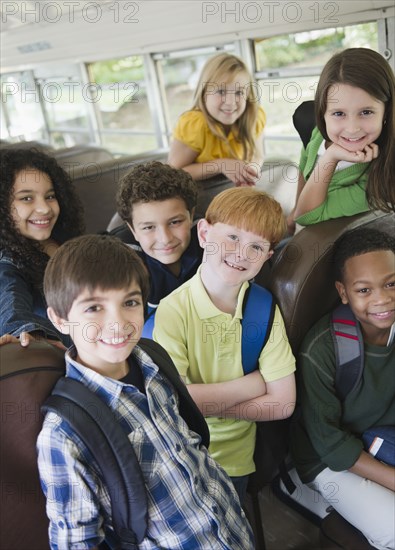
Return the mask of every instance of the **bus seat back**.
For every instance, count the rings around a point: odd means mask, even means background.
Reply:
[[[116,194],[118,183],[121,177],[125,175],[134,165],[152,160],[156,160],[165,161],[167,157],[167,152],[163,151],[159,151],[155,153],[128,156],[97,163],[89,163],[77,166],[75,169],[71,169],[70,175],[76,189],[77,193],[81,200],[85,211],[86,233],[96,233],[105,231],[116,210]]]
[[[49,550],[48,533],[48,521],[45,510],[45,498],[41,490],[37,465],[36,440],[42,425],[43,418],[39,408],[50,393],[55,383],[64,373],[64,352],[44,342],[33,342],[25,350],[19,343],[0,346],[0,389],[2,410],[0,425],[1,457],[0,464],[1,488],[0,548],[14,549]]]
[[[106,149],[101,147],[88,145],[78,145],[74,146],[55,150],[51,154],[64,169],[69,172],[81,166],[87,166],[88,164],[92,164],[104,162],[114,159],[114,156]]]

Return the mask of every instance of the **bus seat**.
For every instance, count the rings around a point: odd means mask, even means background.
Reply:
[[[115,198],[118,181],[133,165],[151,160],[165,160],[167,156],[167,150],[160,150],[158,151],[145,154],[128,156],[97,163],[88,163],[74,168],[70,165],[69,173],[84,207],[85,213],[86,233],[94,233],[105,231],[116,210],[116,205]]]
[[[104,162],[115,158],[108,150],[101,147],[88,145],[77,145],[72,147],[64,148],[53,151],[52,155],[63,168],[67,170],[71,167],[76,168],[81,165],[86,166],[87,164]]]
[[[41,404],[50,393],[57,379],[64,374],[64,352],[44,342],[33,342],[26,348],[22,348],[19,343],[0,346],[0,390],[2,411],[0,425],[1,456],[0,465],[1,491],[0,540],[0,548],[11,550],[16,549],[49,550],[48,531],[48,521],[45,510],[45,498],[41,490],[37,466],[36,447],[36,440],[42,424]]]
[[[294,113],[293,117],[293,124],[299,135],[305,148],[310,140],[311,136],[313,130],[316,125],[314,107],[314,100],[310,100],[302,103],[298,106]]]
[[[226,189],[234,187],[234,183],[221,173],[211,178],[204,180],[197,181],[198,189],[198,198],[195,213],[195,219],[203,218],[210,203],[215,196]]]
[[[117,212],[116,212],[111,219],[107,227],[107,231],[109,232],[113,231],[112,230],[124,225],[124,223],[125,223]]]
[[[5,142],[1,144],[1,148],[24,149],[28,149],[33,148],[38,150],[44,153],[51,154],[54,150],[50,145],[37,141],[23,141],[19,142],[15,142],[13,143],[9,142]]]
[[[375,547],[369,544],[368,540],[358,530],[335,511],[331,511],[321,522],[320,537],[320,546],[321,550],[334,550],[338,548],[342,548],[346,550],[375,550]]]

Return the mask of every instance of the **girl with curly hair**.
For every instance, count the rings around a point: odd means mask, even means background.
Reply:
[[[19,150],[10,148],[0,150],[0,285],[1,289],[0,306],[0,345],[6,343],[20,340],[22,345],[28,345],[29,340],[39,338],[58,341],[63,336],[55,330],[46,315],[46,305],[42,287],[45,268],[49,259],[62,243],[84,232],[83,209],[69,176],[58,164],[55,159],[34,149]]]

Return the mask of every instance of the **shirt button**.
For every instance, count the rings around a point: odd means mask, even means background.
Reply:
[[[176,451],[179,452],[181,451],[181,446],[178,444],[176,444]]]
[[[64,525],[65,526],[63,521],[61,520],[59,521],[58,522],[58,527],[62,529],[64,529]]]
[[[215,514],[218,514],[218,507],[215,505],[213,505],[212,509]]]

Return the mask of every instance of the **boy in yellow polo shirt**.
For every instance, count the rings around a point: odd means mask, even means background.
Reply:
[[[277,305],[268,341],[259,355],[259,369],[244,375],[241,355],[242,313],[243,300],[250,282],[273,253],[273,248],[281,239],[285,231],[285,222],[280,205],[270,196],[253,188],[231,188],[217,195],[208,208],[205,219],[200,220],[198,226],[198,239],[204,251],[203,262],[196,275],[162,300],[156,314],[154,338],[166,348],[187,385],[190,393],[205,417],[210,429],[211,442],[209,451],[230,476],[243,503],[249,476],[255,469],[253,458],[256,432],[255,422],[286,418],[293,412],[295,397],[295,383],[294,379],[295,361],[288,343],[282,318]]]

